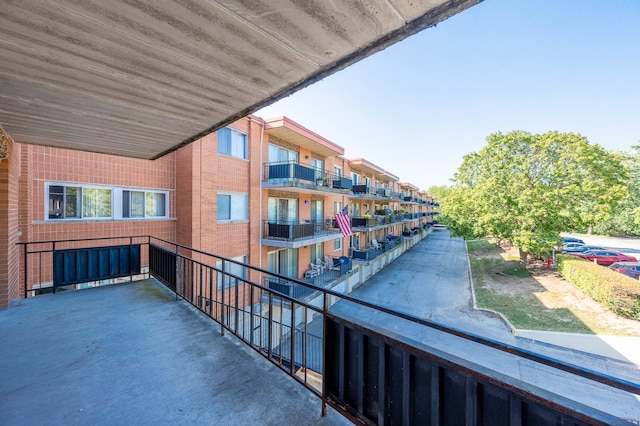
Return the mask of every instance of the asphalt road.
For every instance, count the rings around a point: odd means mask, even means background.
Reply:
[[[498,317],[473,309],[465,245],[463,239],[451,238],[447,230],[437,230],[394,261],[349,295],[391,309],[392,309],[518,347],[579,366],[640,384],[640,374],[636,366],[610,359],[514,336],[506,325]],[[636,396],[601,385],[521,358],[396,317],[343,301],[330,308],[333,312],[381,327],[432,347],[470,361],[584,404],[625,419],[640,420],[640,402]]]
[[[472,308],[471,285],[465,242],[459,238],[451,238],[447,229],[438,229],[371,278],[362,286],[352,292],[351,296],[374,304],[477,334],[515,343],[508,326],[498,316]]]

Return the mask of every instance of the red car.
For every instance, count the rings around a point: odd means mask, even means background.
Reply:
[[[584,258],[590,261],[595,262],[600,265],[610,265],[615,262],[637,262],[637,259],[635,257],[626,255],[618,251],[605,249],[606,250],[593,250],[582,252],[572,252],[568,254]]]

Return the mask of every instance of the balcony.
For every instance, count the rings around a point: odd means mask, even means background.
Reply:
[[[298,248],[335,239],[341,235],[338,229],[334,225],[333,220],[330,218],[325,221],[293,221],[289,222],[279,221],[271,221],[267,220],[263,222],[263,233],[262,244],[268,246],[288,248]]]
[[[403,236],[391,236],[391,238],[388,237],[379,241],[381,247],[377,248],[372,247],[359,249],[351,248],[351,258],[356,262],[370,262],[383,254],[401,246],[403,241]]]
[[[391,200],[391,196],[392,194],[391,190],[373,186],[362,184],[353,185],[351,192],[351,197],[361,199],[384,199]]]
[[[8,367],[3,374],[0,418],[9,424],[96,423],[119,419],[134,423],[180,423],[186,419],[215,417],[225,423],[252,423],[256,412],[262,413],[259,422],[316,423],[307,416],[311,404],[296,399],[293,417],[290,409],[280,410],[280,405],[299,394],[286,383],[297,383],[321,401],[323,415],[328,407],[359,423],[417,424],[426,420],[436,424],[624,424],[625,420],[519,379],[526,364],[541,385],[546,380],[562,382],[575,389],[585,383],[589,393],[608,389],[624,391],[636,399],[640,392],[638,384],[509,345],[352,298],[345,292],[331,290],[164,240],[145,236],[112,241],[117,249],[110,251],[109,241],[71,240],[64,242],[49,242],[24,244],[23,257],[25,295],[42,286],[41,278],[64,277],[67,266],[95,279],[101,276],[100,263],[84,262],[102,249],[115,254],[106,256],[104,274],[109,275],[112,266],[122,265],[122,258],[116,259],[124,245],[140,245],[119,274],[125,275],[140,265],[154,280],[59,294],[25,302],[0,321],[3,342],[0,352]],[[482,366],[353,316],[355,312],[400,321],[397,329],[424,328],[457,345],[465,342],[465,351],[487,350],[506,362],[517,372],[513,378],[489,366]],[[308,302],[259,283],[284,279],[319,296]],[[229,334],[232,340],[213,337],[207,318],[219,326],[220,334]],[[293,380],[280,380],[274,369],[263,368],[262,357]],[[69,389],[75,389],[82,398],[58,398]],[[67,260],[55,264],[56,254]],[[49,355],[42,358],[43,347]]]
[[[394,191],[390,191],[390,195],[389,196],[392,200],[396,201],[400,201],[402,198],[402,194],[399,192]]]
[[[351,188],[351,180],[340,176],[325,170],[314,168],[309,165],[304,164],[294,161],[288,161],[284,162],[264,163],[264,178],[262,188],[287,188],[291,190],[308,192],[323,193],[337,193],[342,194]]]

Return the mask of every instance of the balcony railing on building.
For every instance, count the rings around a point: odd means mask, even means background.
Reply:
[[[397,236],[390,234],[383,239],[372,241],[368,248],[350,248],[350,257],[355,261],[363,261],[367,262],[373,260],[384,253],[392,250],[398,247],[400,247],[403,241],[403,235]]]
[[[351,191],[353,197],[359,198],[382,199],[387,199],[391,200],[392,191],[388,189],[373,186],[364,184],[357,184],[353,186]]]
[[[351,219],[352,228],[359,230],[369,230],[377,228],[383,226],[396,223],[402,222],[405,218],[404,214],[377,214],[373,215],[353,217]],[[384,210],[376,211],[377,212],[384,212]]]
[[[394,191],[390,191],[390,196],[389,196],[392,200],[396,201],[400,201],[402,199],[402,195],[400,192]]]
[[[334,218],[328,218],[323,221],[308,220],[298,221],[287,221],[267,220],[263,221],[263,239],[272,239],[292,242],[301,239],[312,239],[315,237],[328,237],[340,233]]]
[[[334,173],[294,161],[285,161],[283,162],[273,162],[264,164],[264,181],[271,183],[284,183],[284,185],[302,183],[310,185],[317,189],[326,189],[349,190],[353,187],[351,179],[343,177]]]

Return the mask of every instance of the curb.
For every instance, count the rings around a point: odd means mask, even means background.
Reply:
[[[518,336],[518,331],[513,325],[502,313],[489,309],[482,308],[478,308],[476,298],[472,271],[470,263],[466,240],[463,240],[464,244],[465,252],[467,260],[469,275],[469,282],[471,291],[472,303],[472,307],[474,310],[489,313],[500,318],[505,324],[509,329],[514,336]]]

